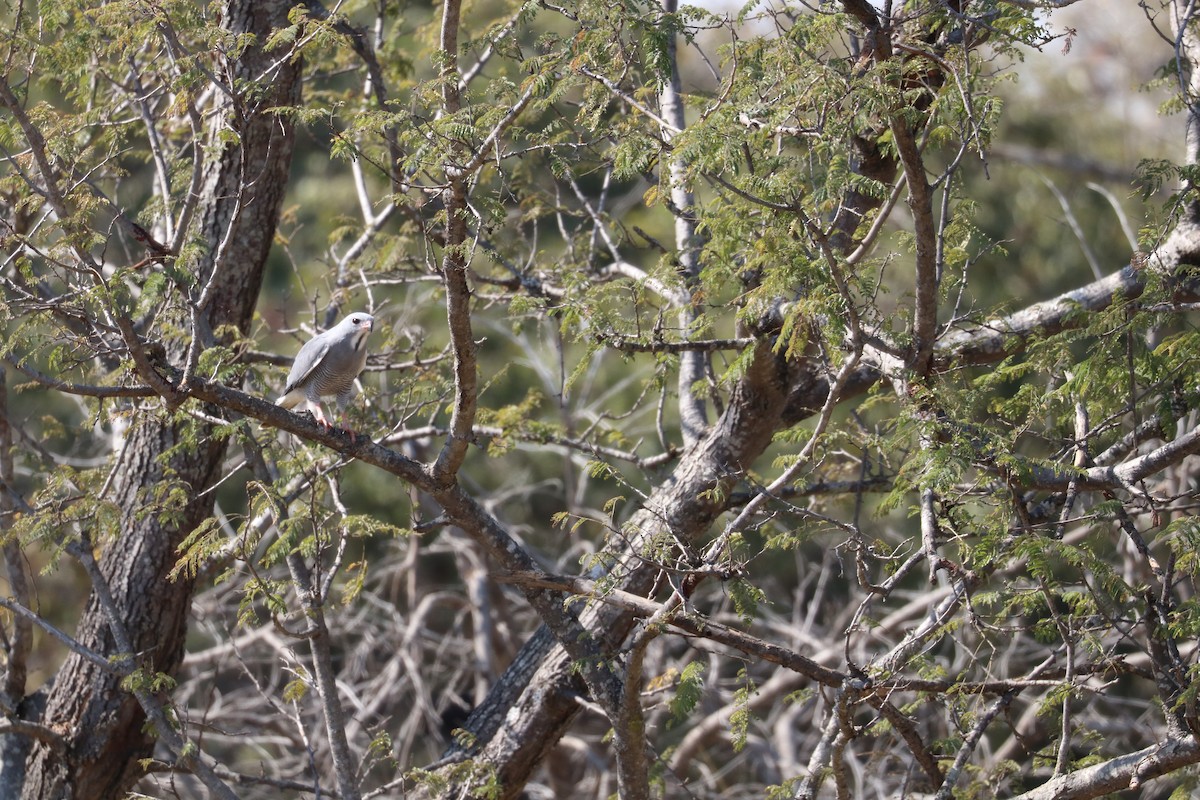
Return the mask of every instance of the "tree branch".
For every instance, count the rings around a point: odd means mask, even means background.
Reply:
[[[674,219],[675,246],[678,269],[689,296],[689,302],[681,306],[679,324],[684,336],[689,338],[699,315],[696,294],[699,284],[700,265],[696,218],[696,197],[688,187],[687,165],[675,151],[666,160],[671,201],[670,209]],[[677,13],[677,0],[660,0],[662,12],[657,19],[658,26],[664,29],[666,39],[665,64],[668,74],[664,76],[659,101],[665,125],[660,128],[665,148],[669,150],[672,138],[686,128],[677,52],[677,43],[671,16]],[[707,405],[696,387],[707,379],[708,365],[703,350],[681,351],[678,381],[679,413],[680,427],[685,447],[695,442],[708,426]]]
[[[449,434],[434,464],[434,473],[441,484],[452,482],[466,455],[477,406],[477,348],[471,327],[471,293],[467,280],[467,235],[468,176],[460,170],[451,168],[447,187],[443,193],[446,212],[446,239],[442,264],[442,276],[445,286],[447,319],[452,345],[455,384],[454,401]],[[458,42],[461,0],[443,0],[440,45],[443,114],[456,115],[461,105],[458,68]],[[455,147],[456,161],[461,159],[461,147]]]
[[[826,667],[800,654],[693,613],[663,613],[667,607],[639,595],[617,589],[601,588],[592,580],[578,577],[562,576],[533,571],[492,575],[495,580],[520,586],[543,588],[570,594],[584,595],[605,604],[624,609],[639,618],[655,618],[683,632],[724,644],[768,662],[796,671],[823,685],[838,686],[848,677],[845,673]]]
[[[1086,800],[1128,790],[1136,791],[1147,781],[1200,762],[1200,743],[1193,736],[1171,737],[1159,743],[1071,773],[1052,780],[1035,789],[1016,796],[1010,800]]]

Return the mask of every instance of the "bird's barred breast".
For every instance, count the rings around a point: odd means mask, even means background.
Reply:
[[[331,367],[326,361],[316,367],[309,381],[309,386],[313,394],[320,397],[335,395],[343,391],[352,384],[355,376],[353,372],[349,374]]]
[[[310,397],[325,397],[337,395],[350,388],[363,367],[360,359],[355,358],[348,364],[338,365],[326,357],[315,369],[308,383],[310,390]]]

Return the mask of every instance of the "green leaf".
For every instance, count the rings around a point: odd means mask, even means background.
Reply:
[[[687,664],[680,673],[674,694],[669,703],[671,718],[670,727],[685,720],[696,707],[703,695],[705,666],[701,662],[693,661]]]

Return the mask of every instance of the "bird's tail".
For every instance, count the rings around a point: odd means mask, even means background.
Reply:
[[[291,391],[281,396],[275,401],[278,406],[287,409],[292,409],[304,399],[303,393],[295,391]]]

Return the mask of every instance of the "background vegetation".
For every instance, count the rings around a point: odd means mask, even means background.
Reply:
[[[674,1],[465,3],[116,0],[4,5],[0,103],[0,530],[5,565],[0,798],[223,797],[1008,797],[1189,796],[1200,757],[1196,493],[1200,431],[1195,266],[1200,264],[1198,29],[1192,4],[949,0],[679,6]],[[300,343],[356,309],[376,315],[371,357],[346,432],[272,405]]]

